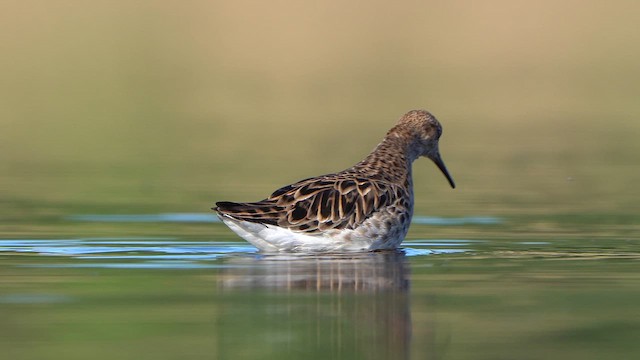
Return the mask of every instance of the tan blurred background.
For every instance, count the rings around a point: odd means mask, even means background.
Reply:
[[[341,1],[307,2],[243,1],[4,1],[0,13],[0,198],[7,202],[38,201],[51,207],[61,204],[89,207],[110,204],[125,211],[205,211],[213,200],[257,200],[279,186],[302,178],[344,169],[362,158],[401,114],[413,108],[429,108],[443,123],[442,153],[459,186],[453,194],[437,170],[425,160],[416,165],[416,192],[421,213],[430,206],[448,206],[439,213],[452,214],[517,211],[523,204],[561,199],[552,207],[564,211],[589,206],[612,210],[636,207],[637,194],[611,201],[607,197],[634,189],[636,183],[640,105],[640,3],[633,1]]]

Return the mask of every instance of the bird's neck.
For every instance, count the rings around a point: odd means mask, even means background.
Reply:
[[[412,163],[419,155],[413,154],[410,144],[403,139],[390,134],[385,137],[367,157],[353,167],[358,171],[365,171],[375,178],[395,183],[411,186],[411,173]]]

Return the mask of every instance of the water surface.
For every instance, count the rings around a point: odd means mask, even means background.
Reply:
[[[640,245],[637,240],[531,239],[508,240],[488,239],[409,239],[398,251],[340,255],[264,254],[229,234],[228,240],[168,237],[122,237],[46,239],[0,239],[0,310],[4,320],[0,326],[3,347],[12,359],[49,358],[230,358],[341,359],[477,358],[594,358],[638,354],[636,343],[640,322],[633,316],[640,293],[640,276],[637,271]],[[121,216],[73,215],[66,221],[123,223],[136,222],[202,222],[223,227],[209,214],[163,214]],[[427,234],[431,226],[497,226],[505,221],[499,218],[441,218],[417,217],[413,227]]]

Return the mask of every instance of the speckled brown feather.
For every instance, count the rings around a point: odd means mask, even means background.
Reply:
[[[377,212],[383,210],[396,221],[408,228],[413,206],[413,194],[411,172],[411,163],[420,156],[430,157],[445,174],[453,187],[453,182],[440,159],[437,147],[437,141],[442,132],[441,126],[431,114],[423,110],[414,110],[404,115],[393,128],[389,130],[381,143],[364,159],[352,167],[341,172],[307,179],[282,187],[263,200],[249,203],[218,202],[214,209],[222,216],[226,216],[239,220],[276,226],[311,235],[322,233],[329,230],[356,229]]]
[[[388,206],[400,197],[406,197],[405,191],[398,186],[384,181],[373,181],[369,179],[357,177],[351,169],[342,172],[303,180],[277,190],[268,198],[258,202],[246,203],[218,202],[215,210],[241,220],[269,224],[313,234],[331,229],[354,229],[372,214],[380,209]]]

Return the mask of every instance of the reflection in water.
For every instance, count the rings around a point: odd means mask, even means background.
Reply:
[[[277,255],[229,258],[219,277],[221,291],[226,300],[221,318],[220,357],[225,358],[231,354],[243,354],[243,358],[249,357],[266,358],[303,356],[310,358],[328,358],[399,359],[408,358],[411,333],[411,324],[409,302],[408,264],[404,253],[399,251],[337,256],[303,256]],[[246,328],[252,328],[249,340]]]
[[[238,257],[229,259],[225,264],[234,265],[224,275],[221,279],[223,288],[275,289],[302,290],[337,292],[406,291],[408,286],[407,271],[408,271],[404,253],[400,251],[343,255],[286,255],[282,254],[264,255],[257,257]]]

